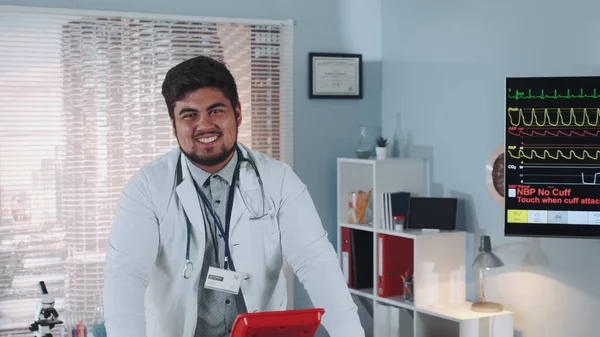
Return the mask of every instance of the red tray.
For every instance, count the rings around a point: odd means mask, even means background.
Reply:
[[[231,337],[313,337],[320,326],[321,320],[325,310],[321,308],[316,308],[312,309],[303,309],[265,312],[247,313],[238,315],[232,329]]]

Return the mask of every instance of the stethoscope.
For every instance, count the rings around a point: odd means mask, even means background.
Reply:
[[[259,219],[267,216],[264,188],[263,183],[256,165],[252,159],[244,157],[238,147],[238,160],[234,172],[232,182],[230,186],[228,201],[226,209],[226,223],[224,228],[219,218],[215,212],[211,204],[206,196],[200,189],[194,180],[194,184],[199,195],[205,207],[224,240],[225,249],[224,268],[228,270],[230,253],[229,248],[229,232],[231,213],[236,186],[240,190],[240,194],[243,202],[246,208],[250,213],[250,219]],[[256,174],[260,188],[262,200],[262,212],[255,212],[253,208],[249,206],[245,196],[239,185],[239,174],[242,163],[247,163]],[[187,214],[184,209],[184,215],[186,222],[187,231],[186,254],[186,259],[183,271],[183,275],[185,279],[189,279],[192,274],[194,266],[190,259],[190,250],[192,225]],[[176,180],[177,186],[183,182],[183,174],[181,160],[181,155],[177,161],[176,176]]]

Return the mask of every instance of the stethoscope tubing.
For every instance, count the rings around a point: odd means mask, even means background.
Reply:
[[[239,171],[242,163],[247,162],[251,166],[257,177],[260,186],[262,199],[262,215],[252,218],[261,218],[266,215],[265,208],[265,198],[264,187],[258,168],[252,159],[244,157],[238,148],[238,160],[234,172],[234,177],[230,191],[230,196],[228,199],[228,203],[233,202],[234,187],[239,188]],[[188,280],[191,276],[194,268],[194,266],[190,259],[191,232],[192,228],[191,222],[184,209],[184,215],[186,222],[186,229],[187,233],[186,242],[186,246],[185,263],[183,271],[183,277]],[[230,211],[228,206],[227,223],[226,228],[222,234],[224,237],[226,243],[225,251],[226,263],[225,268],[227,268],[229,253],[228,240],[225,236],[229,234],[229,227]],[[176,180],[177,186],[183,182],[183,170],[181,162],[181,155],[179,157],[176,168]],[[220,221],[210,206],[210,212],[216,224],[220,231],[222,230],[220,223]],[[242,193],[242,199],[246,208],[250,210],[246,201]],[[204,203],[208,203],[206,199],[202,198]],[[200,194],[202,192],[198,190]]]

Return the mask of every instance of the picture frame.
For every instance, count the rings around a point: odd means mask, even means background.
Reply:
[[[361,99],[363,96],[362,79],[362,54],[341,53],[309,52],[309,98],[332,98]]]

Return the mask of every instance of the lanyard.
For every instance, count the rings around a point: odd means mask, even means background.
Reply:
[[[226,212],[226,224],[224,229],[219,218],[214,211],[208,199],[199,188],[195,180],[192,178],[195,188],[202,199],[202,203],[205,205],[213,219],[215,225],[221,234],[224,240],[225,248],[224,268],[229,270],[229,259],[230,255],[229,242],[229,229],[235,189],[239,176],[239,170],[242,156],[241,152],[238,148],[238,158],[229,191]],[[184,277],[188,279],[193,269],[193,265],[190,260],[190,250],[192,226],[188,216],[183,208],[184,216],[186,221],[187,231],[186,254],[186,264],[184,270]],[[178,159],[176,167],[176,184],[179,185],[183,182],[183,174],[181,160],[181,155]]]
[[[232,181],[229,190],[226,208],[225,225],[224,227],[219,218],[211,204],[206,196],[203,192],[199,187],[196,181],[194,179],[194,184],[198,194],[199,194],[203,204],[210,214],[213,220],[214,224],[217,228],[223,238],[225,247],[224,269],[229,269],[230,248],[229,247],[229,234],[231,215],[231,211],[232,211],[235,186],[237,182],[237,175],[234,173]],[[235,173],[237,171],[240,165],[236,165]]]

